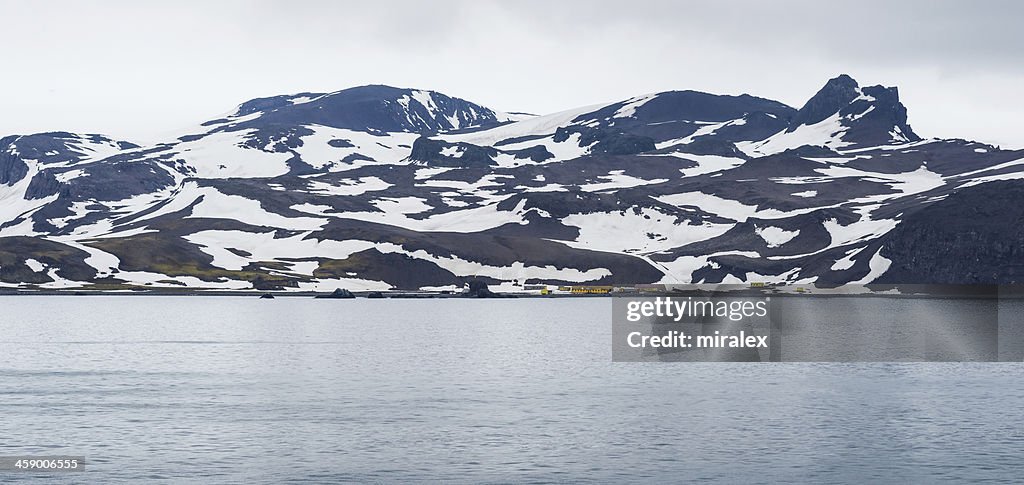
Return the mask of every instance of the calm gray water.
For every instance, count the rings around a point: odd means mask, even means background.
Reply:
[[[202,483],[455,481],[460,482],[679,482],[706,478],[728,483],[772,483],[780,481],[925,483],[973,480],[1019,482],[1024,476],[1024,372],[1022,364],[976,363],[843,364],[611,363],[611,302],[607,299],[507,300],[315,300],[303,298],[163,297],[2,297],[0,305],[0,455],[84,455],[89,462],[86,474],[39,476],[39,482],[137,482],[149,479]]]

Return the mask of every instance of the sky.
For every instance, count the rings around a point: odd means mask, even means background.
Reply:
[[[3,71],[0,86],[0,136],[46,131],[101,133],[136,142],[158,141],[225,113],[250,98],[302,92],[328,92],[369,83],[436,90],[499,110],[542,114],[656,92],[689,89],[724,94],[750,93],[800,107],[830,78],[845,72],[864,85],[898,86],[913,129],[923,137],[964,138],[1024,149],[1024,37],[1019,32],[1024,3],[1013,0],[930,0],[834,2],[785,0],[662,1],[658,0],[371,1],[309,0],[126,1],[122,0],[0,0]]]

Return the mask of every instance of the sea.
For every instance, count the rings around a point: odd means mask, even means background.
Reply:
[[[0,457],[82,456],[85,470],[70,472],[0,471],[0,482],[51,483],[667,483],[859,483],[1020,482],[1024,477],[1024,367],[1020,362],[620,362],[612,360],[612,298],[506,299],[375,299],[335,300],[289,297],[266,300],[241,296],[0,296]],[[858,302],[859,314],[892,312],[891,305],[879,299]]]

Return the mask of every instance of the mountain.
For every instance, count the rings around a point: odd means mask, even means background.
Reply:
[[[277,125],[288,126],[314,124],[335,128],[385,132],[437,132],[469,127],[493,125],[510,120],[510,116],[461,99],[430,91],[403,89],[380,85],[371,85],[352,88],[332,93],[304,93],[296,95],[254,99],[242,104],[231,117],[204,123],[205,126],[227,125],[234,129],[256,128],[261,129]],[[238,123],[230,123],[232,118]]]
[[[1024,178],[1024,153],[969,141],[920,138],[911,128],[895,87],[862,86],[845,74],[831,80],[800,109],[750,95],[726,96],[690,91],[663,92],[541,116],[505,113],[437,92],[378,86],[254,99],[169,141],[142,146],[99,135],[48,133],[0,138],[0,286],[31,288],[162,288],[320,290],[453,289],[473,277],[495,284],[523,283],[584,284],[771,282],[838,284],[875,282],[1019,282],[1022,277],[1014,262],[1021,240],[1001,214],[1020,195],[1013,180]]]

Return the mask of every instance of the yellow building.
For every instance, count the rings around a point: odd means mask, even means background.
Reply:
[[[611,292],[613,288],[612,286],[571,286],[571,293],[576,294],[607,294]]]

